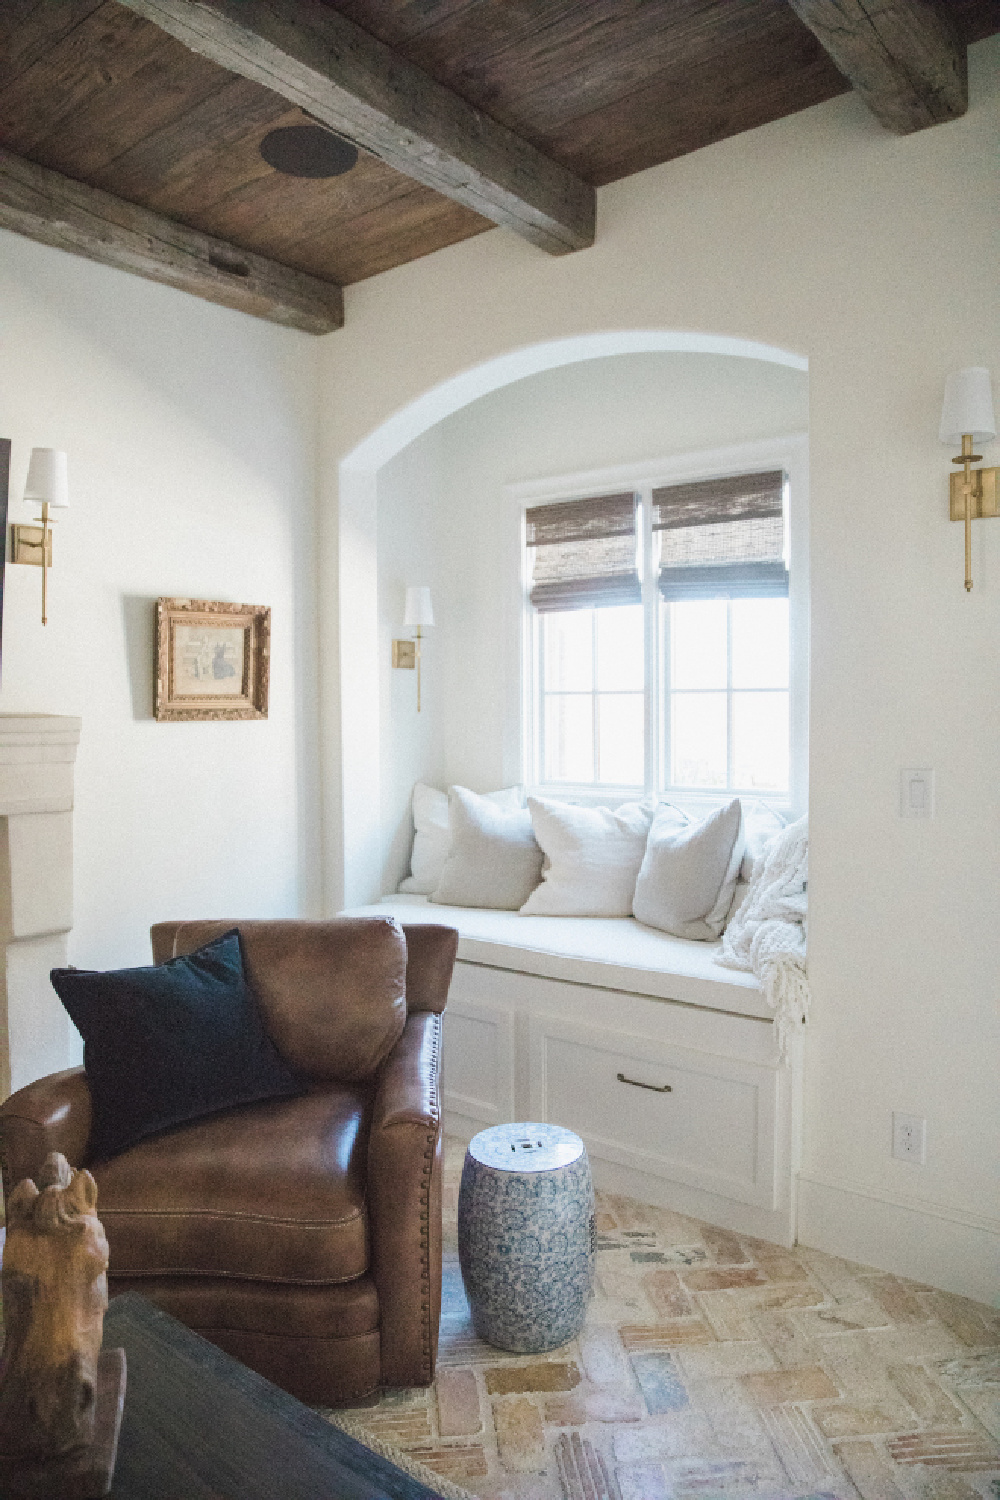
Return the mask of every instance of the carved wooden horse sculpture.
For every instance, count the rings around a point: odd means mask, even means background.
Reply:
[[[7,1459],[50,1460],[94,1444],[100,1351],[107,1294],[108,1243],[96,1214],[97,1188],[89,1171],[71,1169],[62,1154],[49,1155],[35,1183],[25,1178],[7,1200],[7,1237],[3,1256],[2,1283],[6,1338],[0,1370],[0,1453]]]

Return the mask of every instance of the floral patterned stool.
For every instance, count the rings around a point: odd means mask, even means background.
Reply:
[[[582,1326],[591,1289],[594,1257],[594,1196],[588,1157],[582,1140],[570,1130],[547,1124],[513,1122],[479,1132],[468,1146],[461,1183],[458,1212],[459,1254],[463,1278],[477,1335],[495,1346],[520,1353],[534,1353],[556,1348],[572,1339]]]

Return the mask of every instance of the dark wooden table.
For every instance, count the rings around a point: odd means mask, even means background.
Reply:
[[[335,1427],[300,1402],[245,1367],[137,1295],[130,1293],[112,1299],[104,1323],[104,1348],[125,1347],[128,1385],[111,1497],[115,1500],[434,1500],[436,1494]]]

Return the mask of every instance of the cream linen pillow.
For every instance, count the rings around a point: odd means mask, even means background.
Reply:
[[[745,847],[741,804],[738,798],[700,822],[677,825],[677,810],[666,805],[656,810],[635,889],[633,913],[638,921],[680,937],[709,940],[720,936],[730,910]]]
[[[535,837],[545,856],[541,883],[530,895],[520,911],[526,915],[617,917],[630,915],[637,876],[641,865],[655,804],[626,803],[615,810],[566,804],[528,797],[528,806]]]
[[[451,843],[447,793],[419,782],[413,788],[412,807],[415,830],[411,858],[411,873],[399,885],[400,892],[430,895],[438,885]],[[506,810],[513,811],[521,807],[521,788],[516,786],[485,794],[487,799]]]
[[[540,879],[542,854],[532,832],[531,820],[527,810],[507,810],[487,798],[455,785],[449,791],[451,846],[431,901],[440,904],[513,910],[519,908]]]

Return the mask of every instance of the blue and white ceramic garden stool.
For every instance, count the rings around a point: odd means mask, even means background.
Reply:
[[[558,1347],[573,1338],[582,1326],[591,1289],[594,1255],[594,1194],[588,1158],[582,1140],[570,1130],[546,1124],[512,1122],[479,1132],[468,1146],[461,1183],[458,1214],[459,1252],[462,1273],[476,1334],[497,1347],[521,1353],[535,1353]]]

